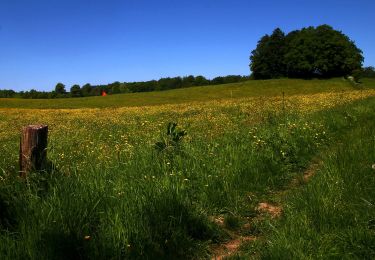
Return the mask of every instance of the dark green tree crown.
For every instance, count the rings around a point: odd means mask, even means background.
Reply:
[[[346,35],[339,31],[335,30],[330,25],[322,25],[317,27],[308,27],[293,31],[286,35],[278,28],[274,30],[272,34],[263,36],[258,43],[256,49],[252,51],[251,58],[250,68],[255,79],[265,79],[283,77],[309,78],[314,77],[326,77],[345,76],[361,68],[363,60],[362,52]]]

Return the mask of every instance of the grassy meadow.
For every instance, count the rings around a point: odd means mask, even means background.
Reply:
[[[227,84],[212,86],[205,86],[171,90],[140,93],[121,94],[108,96],[104,99],[101,97],[90,97],[70,99],[40,99],[16,99],[12,98],[6,99],[1,99],[0,108],[34,108],[43,109],[54,108],[58,109],[67,108],[96,108],[117,107],[154,106],[168,104],[176,104],[196,102],[205,102],[211,100],[226,100],[231,98],[260,97],[271,97],[280,96],[283,91],[288,96],[299,94],[313,94],[325,92],[340,91],[349,91],[353,90],[353,86],[345,80],[341,78],[334,78],[336,79],[324,80],[316,79],[312,80],[288,79],[266,80],[249,81],[238,83]],[[375,81],[372,79],[363,79],[364,83],[361,87],[366,89],[375,88]]]
[[[295,80],[281,79],[145,93],[125,94],[102,97],[48,100],[0,99],[0,259],[205,259],[221,257],[222,252],[214,249],[236,237],[253,237],[254,241],[244,243],[230,258],[302,259],[321,258],[370,258],[375,256],[374,210],[373,197],[374,171],[370,166],[375,163],[375,83],[366,79],[360,86],[354,86],[342,79],[322,80]],[[26,180],[18,178],[18,157],[20,128],[26,124],[47,124],[49,128],[48,156],[52,166],[45,172],[31,173]],[[284,214],[277,219],[261,215],[257,207],[262,201],[282,205]],[[307,183],[301,182],[291,189],[290,182],[301,179],[305,170],[318,158],[322,165]],[[187,135],[178,140],[173,134],[166,134],[169,122],[177,123],[176,134],[184,129]]]

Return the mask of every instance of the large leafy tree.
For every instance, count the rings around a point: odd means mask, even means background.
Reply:
[[[253,73],[253,77],[256,79],[260,79],[277,78],[283,76],[285,73],[285,67],[283,59],[285,51],[285,34],[280,30],[282,29],[276,28],[271,35],[266,35],[262,37],[258,43],[257,47],[252,53],[250,57],[251,61],[250,67]]]
[[[286,36],[286,42],[285,53],[283,59],[285,66],[285,76],[294,77],[304,78],[309,77],[314,73],[314,62],[315,56],[317,51],[315,45],[314,47],[313,27],[304,28],[299,31],[294,31],[290,33]]]
[[[304,28],[300,30],[290,32],[282,41],[279,41],[278,48],[271,44],[277,44],[277,38],[268,36],[264,36],[258,44],[257,48],[252,52],[251,61],[251,68],[254,78],[275,78],[281,75],[284,76],[304,78],[319,77],[326,77],[343,76],[348,75],[361,68],[363,60],[362,51],[345,35],[342,32],[334,30],[331,26],[326,25],[322,25],[315,28],[311,27]],[[279,72],[280,74],[274,73]]]

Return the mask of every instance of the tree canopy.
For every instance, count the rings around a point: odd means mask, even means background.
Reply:
[[[66,92],[65,85],[61,83],[57,83],[55,87],[55,92],[58,94],[65,94]]]
[[[73,85],[70,89],[70,92],[72,97],[81,97],[82,95],[82,91],[79,85],[77,84]]]
[[[57,83],[54,91],[50,92],[37,91],[35,90],[17,92],[10,90],[0,90],[0,97],[17,97],[35,99],[62,98],[94,96],[100,96],[104,90],[108,94],[130,93],[141,92],[157,91],[198,86],[212,85],[232,83],[240,82],[248,80],[249,76],[233,75],[223,76],[216,77],[210,80],[201,75],[197,76],[189,75],[190,76],[161,78],[158,80],[153,80],[141,82],[121,82],[117,81],[109,84],[101,85],[92,85],[88,83],[84,84],[81,88],[78,84],[72,86],[69,92],[67,92],[64,83]]]
[[[299,30],[293,31],[286,35],[278,28],[274,30],[272,34],[263,36],[259,41],[255,50],[252,51],[250,58],[250,68],[255,79],[265,79],[282,77],[284,76],[301,78],[324,77],[346,76],[361,68],[363,60],[362,52],[349,37],[327,25],[323,25],[316,27],[309,27]]]

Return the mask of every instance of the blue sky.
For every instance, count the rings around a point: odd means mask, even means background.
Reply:
[[[350,1],[346,0],[307,1],[289,0],[282,1],[208,0],[162,0],[158,1],[144,0],[81,0],[0,0],[0,89],[28,90],[32,88],[39,90],[52,90],[57,82],[63,82],[69,88],[74,84],[104,84],[116,81],[139,81],[155,79],[169,76],[202,75],[209,78],[231,74],[249,75],[249,56],[260,37],[278,27],[285,32],[312,25],[328,24],[348,35],[363,52],[365,59],[364,66],[375,65],[375,21],[374,17],[375,1],[371,0]]]

